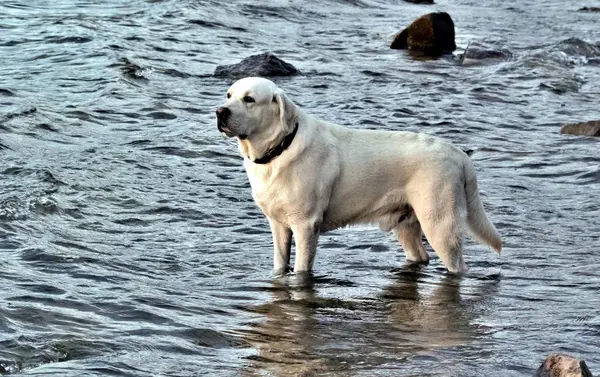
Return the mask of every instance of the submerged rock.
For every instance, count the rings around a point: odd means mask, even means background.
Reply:
[[[434,0],[403,0],[410,3],[421,4],[434,4]]]
[[[550,354],[541,365],[536,372],[535,377],[592,377],[592,375],[583,359],[581,361],[569,356],[557,354]]]
[[[405,29],[396,35],[390,47],[393,49],[406,49],[423,53],[432,56],[437,56],[454,51],[456,49],[454,24],[452,19],[448,13],[444,12],[428,13],[420,17],[414,21]]]
[[[512,53],[505,49],[495,49],[495,48],[477,44],[469,44],[465,50],[462,54],[457,54],[456,57],[462,64],[467,60],[508,60],[512,58]]]
[[[563,125],[560,130],[560,134],[564,134],[586,136],[600,136],[600,121],[591,121],[587,122],[584,122],[568,124]]]
[[[600,66],[600,58],[592,58],[588,60],[587,63],[591,65]]]
[[[600,12],[600,7],[582,7],[584,8],[580,8],[579,11],[584,12]]]
[[[562,52],[566,54],[571,57],[582,56],[586,58],[592,58],[600,56],[600,45],[596,44],[589,43],[585,41],[578,38],[569,38],[562,41],[558,44],[558,51]]]
[[[275,76],[289,76],[298,74],[299,72],[294,66],[280,59],[272,53],[269,52],[261,54],[249,56],[237,64],[217,66],[213,75],[219,77],[224,77],[228,76],[232,77],[253,76],[260,76],[264,77]]]
[[[556,79],[547,81],[540,83],[539,87],[545,89],[549,90],[554,93],[561,95],[567,93],[574,93],[578,92],[585,81],[582,77],[576,74],[569,72],[564,72],[563,76]]]
[[[132,79],[146,81],[148,80],[147,74],[147,70],[143,67],[133,62],[126,57],[122,57],[117,64],[112,65],[109,67],[118,66],[122,74],[126,77]]]
[[[468,59],[474,59],[478,60],[489,59],[497,59],[504,60],[509,59],[511,55],[508,51],[496,50],[480,49],[476,48],[472,48],[466,51],[465,58]]]

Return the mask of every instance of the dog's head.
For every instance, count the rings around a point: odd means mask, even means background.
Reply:
[[[216,109],[218,130],[229,137],[236,137],[241,140],[259,138],[265,140],[270,139],[282,133],[287,134],[293,129],[296,116],[296,106],[290,101],[282,90],[269,80],[256,77],[249,77],[237,81],[230,87],[226,94],[227,98],[226,103]]]

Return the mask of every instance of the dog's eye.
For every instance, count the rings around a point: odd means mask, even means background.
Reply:
[[[231,93],[228,92],[226,95],[226,96],[228,100],[231,96]]]
[[[249,96],[246,96],[243,98],[244,102],[248,103],[252,103],[255,102],[254,98]]]

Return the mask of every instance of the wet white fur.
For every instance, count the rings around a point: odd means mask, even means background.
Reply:
[[[362,223],[377,224],[384,230],[393,232],[403,247],[408,261],[425,264],[429,258],[421,239],[423,233],[448,270],[459,275],[467,270],[462,255],[462,231],[468,229],[475,238],[501,252],[501,241],[498,233],[487,217],[479,196],[475,171],[471,160],[464,152],[439,138],[419,133],[351,129],[314,118],[293,104],[273,82],[260,78],[245,78],[234,83],[228,91],[230,97],[224,105],[232,111],[229,127],[234,133],[247,135],[247,139],[238,139],[239,147],[250,182],[254,200],[268,218],[274,239],[274,273],[284,273],[289,263],[292,234],[296,243],[295,273],[308,272],[312,270],[319,234],[343,226]],[[299,126],[296,137],[289,148],[268,164],[260,165],[252,162],[278,144],[292,131],[297,120]],[[242,99],[250,95],[256,102],[247,103]]]

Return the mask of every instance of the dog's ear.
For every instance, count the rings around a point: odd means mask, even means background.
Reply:
[[[283,90],[279,89],[274,95],[274,99],[278,104],[279,108],[281,125],[286,132],[293,130],[296,117],[296,106],[286,95]]]

